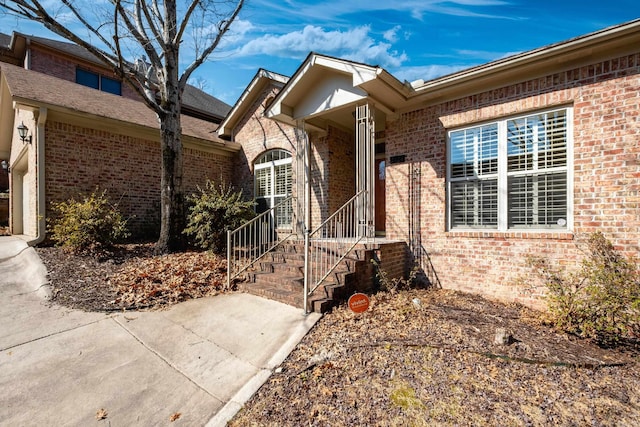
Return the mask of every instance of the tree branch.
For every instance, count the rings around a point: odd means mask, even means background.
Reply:
[[[201,2],[201,0],[193,0],[186,13],[183,19],[179,29],[173,42],[176,43],[182,40],[183,35],[186,28],[190,20],[192,14],[195,9]]]
[[[234,11],[228,19],[222,20],[219,24],[219,31],[214,40],[185,70],[180,79],[181,86],[184,86],[194,70],[198,68],[217,47],[221,40],[237,17],[244,4],[244,0],[240,0],[236,6]]]
[[[99,40],[105,44],[110,50],[115,52],[115,49],[107,39],[82,16],[75,7],[69,0],[62,0],[62,3],[68,7],[68,8],[81,23],[95,35],[99,38]]]
[[[160,25],[158,26],[163,27],[164,25],[164,21],[163,19],[157,3],[157,0],[153,0],[152,5],[152,10],[155,17],[158,21]]]
[[[144,31],[144,27],[142,23],[142,18],[139,12],[142,10],[149,27],[155,38],[158,43],[164,48],[164,39],[163,41],[160,33],[157,28],[152,16],[149,13],[149,8],[144,0],[136,0],[135,13],[135,19],[137,24],[142,31],[142,32],[148,40],[149,38]]]
[[[127,11],[123,8],[120,0],[116,0],[115,5],[127,28],[131,33],[143,49],[148,56],[150,61],[153,63],[159,64],[162,63],[161,58],[157,51],[154,48],[148,37],[145,37],[145,35],[138,32],[137,27],[129,18]]]
[[[134,90],[137,94],[138,93],[148,106],[158,114],[164,111],[162,109],[158,104],[152,91],[150,85],[151,80],[149,72],[145,73],[143,78],[139,78],[141,73],[138,69],[130,67],[128,63],[124,62],[122,52],[120,46],[120,39],[118,31],[119,27],[118,22],[118,16],[119,14],[116,8],[114,8],[114,40],[115,46],[119,60],[119,65],[116,69],[120,77],[126,80]]]

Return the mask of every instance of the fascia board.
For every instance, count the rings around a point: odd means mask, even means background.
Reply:
[[[244,91],[236,103],[218,128],[217,133],[220,136],[231,136],[236,125],[256,98],[258,93],[269,81],[273,81],[284,86],[288,81],[288,77],[264,69],[260,69]]]
[[[540,48],[474,67],[449,75],[426,82],[412,93],[410,98],[419,98],[437,95],[438,102],[446,98],[446,92],[463,89],[470,94],[475,90],[485,90],[488,81],[495,81],[501,84],[509,84],[513,76],[525,73],[532,76],[538,71],[547,73],[566,68],[566,65],[585,57],[591,56],[597,53],[604,54],[612,50],[611,47],[636,46],[640,43],[640,20],[636,20],[626,24],[597,32],[553,45]]]

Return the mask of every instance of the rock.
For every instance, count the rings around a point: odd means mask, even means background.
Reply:
[[[415,308],[421,308],[421,300],[418,298],[414,298],[413,297],[412,302]]]
[[[494,344],[499,345],[508,345],[512,343],[513,342],[513,338],[511,333],[505,328],[497,328],[495,334],[494,340]]]
[[[334,354],[331,352],[325,349],[321,349],[320,351],[311,357],[309,361],[309,365],[320,364],[321,364],[332,358],[333,358]]]

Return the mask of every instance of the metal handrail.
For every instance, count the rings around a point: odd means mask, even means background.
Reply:
[[[362,190],[355,195],[314,230],[308,234],[305,244],[306,248],[305,255],[305,282],[304,299],[305,313],[308,308],[308,299],[322,283],[350,253],[357,244],[368,235],[367,230],[369,223],[366,206],[367,190]]]
[[[293,197],[289,196],[273,207],[232,231],[227,231],[227,288],[230,288],[232,280],[239,276],[281,243],[293,235],[291,227],[286,235],[282,236],[282,230],[278,226],[276,213],[281,209],[287,209],[292,213],[291,209]]]

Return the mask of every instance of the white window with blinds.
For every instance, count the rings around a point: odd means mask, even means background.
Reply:
[[[572,144],[571,109],[567,108],[502,120],[477,126],[448,131],[448,165],[447,169],[449,229],[485,229],[503,231],[517,229],[533,230],[566,229],[571,228],[571,169],[570,164]]]
[[[254,165],[254,185],[256,204],[256,213],[262,213],[277,205],[291,195],[292,183],[292,154],[285,150],[278,149],[269,151],[265,153],[257,159]],[[275,220],[278,227],[291,227],[292,213],[291,205],[289,202],[286,206],[281,206],[275,213]]]

